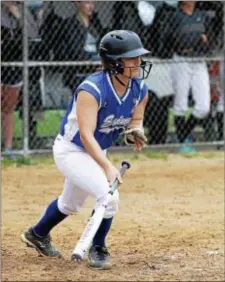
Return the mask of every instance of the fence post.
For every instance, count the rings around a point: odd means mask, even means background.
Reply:
[[[222,89],[223,101],[224,103],[223,104],[225,108],[225,2],[223,2],[223,53],[222,70]],[[223,135],[225,138],[225,115],[224,113],[223,119],[224,123],[223,124]],[[224,109],[223,110],[224,112]]]
[[[29,133],[28,135],[29,127],[29,92],[28,87],[29,79],[28,58],[28,31],[27,10],[27,0],[24,0],[23,11],[23,151],[24,157],[27,157],[29,153],[29,147],[28,143]]]
[[[224,92],[222,92],[224,96],[224,100],[225,98],[225,2],[223,2],[223,59],[222,66],[223,64],[222,71],[222,76],[223,74],[222,81],[222,91]]]

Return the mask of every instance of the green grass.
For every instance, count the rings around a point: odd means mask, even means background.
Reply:
[[[179,153],[179,155],[185,158],[198,158],[213,159],[218,157],[218,154],[220,154],[220,152],[216,151],[205,151],[207,152],[197,151],[199,152],[185,153]],[[221,152],[221,155],[225,154],[222,152]]]
[[[43,136],[54,136],[58,133],[60,124],[60,118],[59,113],[55,110],[47,110],[44,112],[43,119],[39,121],[38,122],[38,128],[37,126],[38,135],[42,137]],[[19,116],[18,112],[15,112],[15,137],[22,137],[22,122]],[[64,112],[65,111],[61,111],[62,116]]]
[[[3,167],[12,166],[20,167],[21,166],[26,166],[35,165],[39,163],[35,160],[36,159],[31,157],[27,158],[26,158],[22,156],[19,157],[17,157],[15,161],[5,158],[4,158],[3,162],[2,160],[2,165]]]
[[[146,151],[148,152],[144,152],[144,154],[147,158],[154,159],[158,159],[167,160],[168,158],[168,153],[162,152],[155,152],[151,150]]]
[[[158,159],[163,161],[167,161],[169,157],[170,156],[174,155],[175,156],[177,155],[176,153],[172,154],[164,152],[154,152],[150,150],[148,150],[142,153],[140,153],[129,152],[123,153],[109,153],[108,157],[113,164],[119,167],[120,164],[122,160],[125,160],[131,163],[131,164],[136,162],[134,161],[139,161],[149,159]],[[4,167],[13,166],[17,167],[26,166],[40,165],[51,164],[49,165],[54,164],[54,160],[52,156],[53,155],[33,155],[26,158],[22,156],[21,157],[17,157],[16,161],[13,161],[6,158],[1,162],[3,169]],[[179,155],[184,158],[190,159],[193,158],[202,158],[211,159],[216,158],[221,155],[224,159],[224,153],[222,152],[208,151],[210,152],[200,152],[185,154],[178,154]]]
[[[197,152],[192,152],[188,153],[179,153],[179,155],[185,158],[189,158],[187,159],[193,158],[200,157],[200,154]]]
[[[2,163],[2,167],[13,166],[19,167],[24,166],[29,166],[43,164],[54,164],[54,160],[52,156],[53,155],[39,155],[37,156],[33,155],[28,157],[21,156],[17,156],[16,159],[17,160],[11,160],[6,157],[2,160],[1,165]]]

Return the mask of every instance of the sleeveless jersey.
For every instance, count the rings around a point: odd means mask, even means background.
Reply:
[[[60,134],[66,139],[79,146],[84,148],[80,138],[79,129],[76,113],[76,102],[78,91],[85,90],[94,96],[99,106],[97,117],[97,122],[94,136],[102,149],[106,149],[112,146],[113,142],[116,141],[119,136],[127,127],[130,122],[134,110],[147,94],[148,89],[143,80],[137,79],[131,79],[126,92],[122,97],[118,96],[114,88],[109,75],[107,72],[100,72],[88,76],[76,89],[67,109],[66,113],[61,123]]]

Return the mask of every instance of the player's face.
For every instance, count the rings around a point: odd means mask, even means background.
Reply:
[[[123,74],[124,76],[134,78],[139,76],[141,60],[141,57],[136,57],[134,58],[123,58],[122,61],[124,64],[124,72]]]
[[[181,1],[182,6],[183,5],[186,5],[194,7],[196,3],[194,2],[196,1]]]
[[[93,13],[94,9],[94,2],[92,1],[75,1],[81,13],[85,15],[86,16],[90,17]]]

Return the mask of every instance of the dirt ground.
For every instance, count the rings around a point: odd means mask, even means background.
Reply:
[[[124,183],[120,188],[120,210],[115,218],[111,232],[108,237],[108,245],[114,267],[110,270],[104,271],[98,271],[88,268],[85,262],[80,266],[70,261],[71,253],[78,238],[86,224],[94,202],[90,198],[86,203],[81,213],[71,216],[53,230],[52,235],[54,243],[64,255],[64,259],[51,259],[39,257],[35,251],[26,247],[20,240],[20,233],[38,220],[44,208],[51,200],[59,195],[62,187],[63,179],[54,164],[46,162],[33,166],[10,166],[2,168],[2,281],[9,281],[172,281],[224,281],[224,155],[220,152],[216,152],[209,155],[203,155],[192,158],[187,158],[177,155],[169,155],[167,159],[150,159],[144,156],[136,158],[129,155],[126,159],[131,161],[132,167],[124,177]],[[117,155],[114,159],[117,165],[124,156]]]

